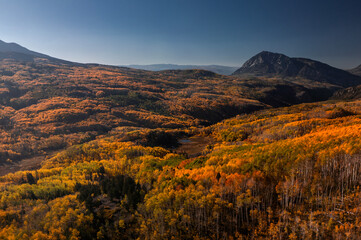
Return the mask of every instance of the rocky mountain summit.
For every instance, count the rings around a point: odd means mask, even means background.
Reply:
[[[338,86],[345,87],[353,86],[361,84],[361,77],[340,69],[333,67],[321,62],[304,58],[292,58],[282,54],[265,51],[263,51],[245,62],[243,66],[234,72],[233,75],[238,76],[258,76],[275,77],[305,79],[323,83],[327,83]]]

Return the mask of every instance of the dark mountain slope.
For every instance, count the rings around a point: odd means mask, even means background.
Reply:
[[[30,55],[35,57],[50,58],[50,57],[44,54],[38,53],[30,50],[15,43],[7,43],[1,40],[0,41],[0,52],[7,54],[10,53],[18,53],[17,57],[18,56]]]
[[[44,60],[52,62],[58,64],[63,64],[80,65],[79,63],[75,63],[56,58],[40,53],[33,51],[30,50],[18,44],[14,43],[7,43],[1,40],[0,41],[0,60],[9,59],[13,60],[18,61],[32,62],[38,60]]]
[[[345,87],[353,86],[361,84],[361,78],[343,70],[335,68],[323,63],[309,59],[301,58],[291,58],[285,55],[271,52],[263,51],[245,62],[243,66],[232,74],[238,76],[263,76],[272,77],[291,78],[306,79],[318,82],[331,84],[336,86]]]
[[[359,86],[350,87],[345,89],[338,90],[340,91],[335,92],[331,99],[344,100],[350,100],[361,99],[361,85],[357,85]]]
[[[357,67],[349,70],[347,71],[355,75],[360,76],[361,76],[361,65],[360,65]]]

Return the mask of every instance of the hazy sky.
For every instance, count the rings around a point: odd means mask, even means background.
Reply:
[[[180,64],[218,64],[239,66],[250,57],[263,50],[279,52],[290,56],[305,57],[316,59],[337,67],[348,68],[361,64],[361,0],[353,0],[214,0],[0,0],[0,39],[7,42],[16,42],[32,50],[67,60],[82,62],[93,62],[118,65],[127,64],[175,63]]]

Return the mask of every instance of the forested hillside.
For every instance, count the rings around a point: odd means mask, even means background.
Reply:
[[[360,203],[361,163],[360,158],[361,140],[361,100],[350,102],[330,102],[303,104],[290,107],[259,111],[253,114],[244,114],[207,127],[195,127],[179,130],[152,130],[141,128],[118,128],[104,137],[85,143],[73,146],[49,159],[37,171],[23,171],[1,177],[0,208],[0,239],[7,239],[315,239],[357,239],[361,234],[359,226],[361,220]],[[188,156],[187,152],[177,152],[177,137],[194,135],[213,140],[195,156]]]
[[[113,129],[122,126],[153,128],[186,128],[192,126],[206,126],[236,115],[274,106],[287,106],[298,103],[324,100],[340,87],[335,85],[304,80],[296,83],[281,79],[266,79],[258,78],[242,79],[237,77],[225,76],[202,70],[180,70],[153,72],[109,66],[71,63],[29,55],[30,60],[3,59],[0,63],[0,163],[7,165],[19,162],[20,160],[47,156],[51,153],[73,145],[89,141],[98,136],[106,134]],[[4,168],[6,173],[23,167],[15,165],[12,169]]]
[[[65,0],[61,1],[37,0],[0,0],[0,240],[302,240],[361,240],[361,0],[327,1],[260,1],[124,0]]]
[[[0,52],[0,239],[273,239],[356,239],[361,233],[359,226],[360,221],[361,145],[361,101],[357,100],[359,87],[343,88],[358,84],[358,77],[351,75],[355,81],[343,81],[343,71],[335,69],[318,81],[301,74],[282,76],[226,76],[203,70],[171,70],[155,72],[94,64],[72,63],[33,52],[15,44],[7,44],[21,52]],[[307,60],[306,72],[313,76],[325,73],[323,64]],[[333,94],[334,101],[310,103],[330,98]],[[291,69],[286,60],[286,72]]]

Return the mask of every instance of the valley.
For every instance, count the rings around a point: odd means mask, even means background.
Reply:
[[[72,63],[27,50],[18,45],[11,45],[17,52],[2,52],[0,43],[0,239],[347,239],[356,239],[361,233],[359,225],[361,221],[360,203],[361,167],[361,104],[359,92],[361,77],[310,59],[290,58],[284,55],[268,52],[261,52],[247,62],[230,77],[201,69],[151,71],[106,65]]]
[[[46,155],[48,151],[60,150],[73,145],[88,141],[105,134],[117,127],[124,126],[171,129],[206,126],[237,115],[267,108],[285,106],[307,102],[327,100],[335,91],[351,84],[361,83],[360,77],[355,76],[351,78],[353,82],[338,85],[332,81],[320,82],[300,77],[288,77],[264,76],[252,77],[219,75],[205,70],[168,70],[156,72],[101,65],[72,63],[54,59],[41,54],[31,55],[27,59],[7,58],[1,61],[0,68],[0,127],[0,163],[5,165],[8,160],[17,161],[37,155]],[[333,79],[339,79],[337,74]]]

